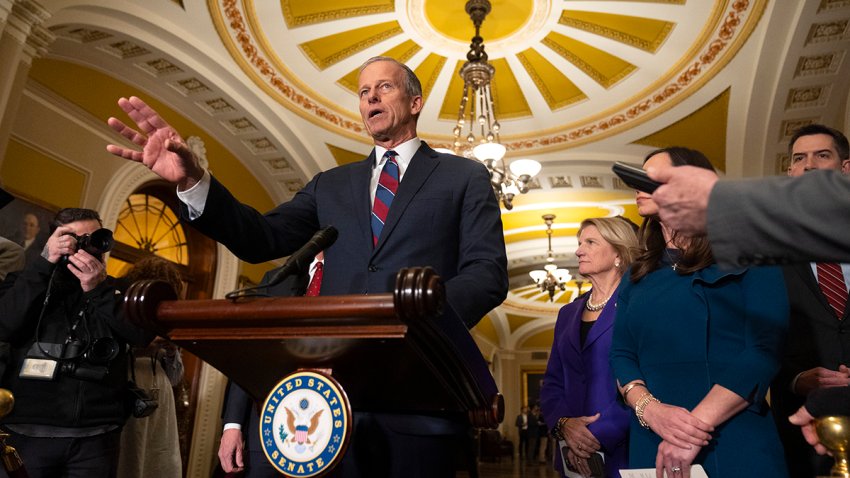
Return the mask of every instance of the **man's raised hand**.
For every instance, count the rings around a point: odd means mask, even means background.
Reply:
[[[138,97],[132,96],[128,98],[119,98],[118,106],[135,122],[138,130],[131,128],[117,118],[110,117],[107,122],[111,128],[142,149],[141,150],[126,148],[113,144],[107,145],[107,152],[143,164],[156,174],[166,180],[177,185],[181,191],[191,187],[203,177],[204,171],[199,162],[177,131],[164,121],[159,114]]]

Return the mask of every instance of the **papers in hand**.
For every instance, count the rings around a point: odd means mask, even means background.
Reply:
[[[655,468],[648,468],[646,469],[630,469],[632,470],[621,469],[620,472],[621,478],[655,478]],[[691,478],[708,478],[707,474],[702,466],[697,464],[691,466],[691,472],[690,474]],[[665,477],[669,476],[665,472]]]
[[[564,472],[564,476],[567,478],[586,478],[585,476],[579,473],[570,470],[570,466],[568,465],[566,457],[568,448],[566,442],[563,440],[558,440],[561,459]],[[601,452],[594,452],[601,458],[600,463],[604,463],[605,455]],[[604,470],[600,469],[597,473],[604,474]]]

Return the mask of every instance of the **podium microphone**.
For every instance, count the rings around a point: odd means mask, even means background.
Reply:
[[[338,236],[338,230],[333,226],[328,226],[315,233],[309,241],[297,251],[291,255],[279,271],[272,276],[264,287],[270,287],[279,283],[291,275],[300,273],[306,269],[310,265],[317,254],[331,246],[336,240]]]

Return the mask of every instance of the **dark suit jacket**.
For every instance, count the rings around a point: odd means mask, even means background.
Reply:
[[[757,179],[718,181],[711,192],[707,215],[707,229],[714,256],[721,267],[728,267],[797,262],[824,261],[850,262],[850,178],[830,169],[809,172],[798,178],[780,177]]]
[[[838,320],[820,289],[809,263],[798,263],[783,267],[791,312],[789,322],[789,331],[783,352],[781,369],[771,387],[771,401],[778,430],[784,445],[792,476],[810,476],[828,471],[831,460],[817,457],[812,448],[803,439],[798,427],[789,423],[787,417],[804,404],[805,397],[790,392],[791,381],[801,372],[818,367],[837,370],[840,364],[850,364],[850,308],[846,311],[842,320]],[[814,462],[819,466],[814,470],[809,463]]]
[[[308,241],[319,228],[334,225],[340,233],[337,242],[326,250],[322,295],[381,293],[393,291],[396,274],[403,267],[432,266],[445,282],[447,297],[446,317],[473,326],[487,313],[503,301],[508,291],[507,265],[500,211],[490,185],[488,172],[481,163],[456,156],[438,153],[423,143],[413,158],[404,174],[377,246],[372,246],[370,184],[374,151],[366,160],[338,167],[316,175],[294,198],[263,215],[238,201],[213,177],[203,215],[190,223],[205,234],[223,244],[242,260],[255,263],[290,255]],[[186,206],[182,205],[182,216],[188,217]]]
[[[589,332],[583,347],[580,343],[580,329],[582,312],[590,294],[586,294],[561,309],[555,327],[555,337],[541,392],[542,410],[550,429],[555,427],[561,417],[591,416],[600,413],[600,418],[588,426],[589,430],[599,441],[605,454],[605,468],[608,476],[618,476],[618,469],[627,467],[627,448],[631,411],[618,399],[619,395],[609,362],[609,357],[616,313],[617,292],[615,291]],[[561,470],[561,461],[555,459],[556,468]]]

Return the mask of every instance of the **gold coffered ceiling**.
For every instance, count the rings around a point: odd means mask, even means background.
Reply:
[[[567,148],[593,141],[638,125],[682,101],[713,77],[737,52],[759,20],[767,0],[733,1],[644,0],[640,1],[496,0],[481,29],[495,74],[493,92],[509,157]],[[396,1],[356,0],[283,0],[275,2],[208,0],[218,32],[230,53],[247,74],[281,104],[320,126],[367,143],[368,139],[358,121],[355,96],[357,68],[368,56],[387,55],[407,62],[424,82],[427,104],[420,120],[420,134],[436,146],[446,146],[460,99],[462,82],[457,73],[465,58],[474,29],[461,0],[418,0]]]

